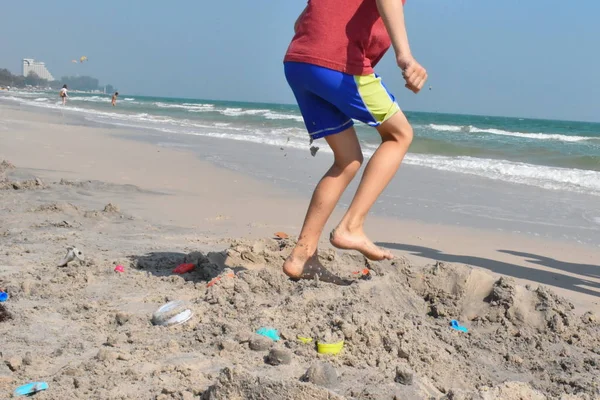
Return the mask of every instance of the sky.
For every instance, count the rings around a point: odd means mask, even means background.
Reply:
[[[78,74],[96,76],[103,84],[111,83],[123,94],[284,103],[293,103],[294,99],[283,76],[282,59],[293,33],[293,23],[306,4],[301,0],[222,0],[211,2],[204,0],[179,0],[172,2],[149,0],[58,1],[36,0],[21,1],[3,1],[0,29],[0,67],[21,74],[21,58],[33,58],[45,62],[55,77]],[[600,25],[597,18],[600,13],[600,0],[559,1],[553,0],[407,0],[405,9],[407,28],[413,54],[428,71],[430,89],[416,95],[406,90],[391,49],[376,69],[405,110],[577,120],[600,121]],[[86,55],[90,61],[73,65],[70,60]]]

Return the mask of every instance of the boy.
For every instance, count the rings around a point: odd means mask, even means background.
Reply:
[[[112,97],[112,106],[116,106],[117,96],[118,98],[119,93],[117,92],[115,92]]]
[[[392,44],[394,49],[397,63],[402,71],[408,89],[418,94],[427,79],[427,72],[411,55],[404,21],[403,0],[310,0],[295,24],[295,35],[283,60],[286,78],[295,96],[311,140],[324,138],[335,154],[333,165],[319,182],[313,194],[297,244],[283,266],[284,272],[293,279],[331,276],[318,261],[317,252],[319,238],[326,223],[345,189],[361,167],[363,156],[353,125],[354,118],[378,129],[382,142],[367,164],[355,196],[340,223],[330,234],[330,243],[337,248],[357,250],[370,260],[393,259],[391,252],[378,247],[363,233],[363,226],[367,213],[395,174],[412,141],[413,131],[406,118],[373,69]]]

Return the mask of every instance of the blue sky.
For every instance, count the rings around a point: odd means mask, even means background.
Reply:
[[[0,30],[0,66],[19,73],[21,58],[31,57],[44,61],[55,76],[80,73],[95,76],[103,83],[113,83],[123,93],[196,98],[293,103],[293,97],[284,79],[281,62],[292,33],[292,24],[306,2],[299,0],[221,0],[213,2],[202,0],[178,0],[174,2],[147,0],[59,1],[28,0],[5,2]],[[506,0],[502,1],[472,0],[407,0],[406,17],[413,53],[428,70],[432,89],[415,96],[407,91],[390,52],[376,69],[405,110],[533,117],[600,121],[600,25],[596,19],[600,14],[600,2],[596,0],[561,1],[551,0]],[[83,55],[90,57],[87,64],[71,64],[70,60]]]

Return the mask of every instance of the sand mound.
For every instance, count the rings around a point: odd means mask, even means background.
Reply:
[[[119,208],[116,204],[109,203],[101,210],[88,210],[84,211],[75,205],[70,203],[49,203],[43,204],[31,210],[33,213],[48,213],[57,214],[59,213],[67,215],[71,217],[80,216],[87,218],[99,218],[111,216],[121,216]]]
[[[64,187],[70,188],[69,187],[81,192],[110,192],[127,193],[131,194],[136,193],[159,194],[158,192],[143,190],[136,186],[131,184],[118,184],[105,182],[94,180],[75,181],[71,180],[61,179],[56,185]]]
[[[12,318],[12,317],[9,311],[7,310],[5,305],[4,304],[0,304],[0,322],[4,322]]]
[[[6,170],[7,171],[12,170],[16,168],[13,164],[6,160],[3,160],[0,164],[0,180],[5,177]]]
[[[114,217],[118,217],[123,218],[117,205],[111,203],[107,203],[101,211],[93,210],[87,211],[83,214],[85,218],[95,218]]]
[[[538,391],[531,388],[528,384],[521,382],[508,382],[492,388],[486,387],[481,388],[478,393],[469,393],[459,390],[457,391],[453,390],[442,400],[545,400],[548,398]]]
[[[8,172],[17,168],[11,163],[5,160],[0,163],[0,190],[23,190],[40,189],[48,187],[38,178],[34,178],[25,180],[20,180],[10,179],[7,175]]]
[[[268,379],[262,379],[255,377],[244,371],[240,370],[232,370],[228,368],[223,370],[216,383],[209,388],[201,397],[202,400],[260,399],[279,400],[341,400],[345,398],[336,394],[326,389],[309,384],[291,381],[292,382],[275,381]]]
[[[0,181],[0,190],[24,190],[41,189],[47,187],[40,179],[36,178],[36,179],[17,181],[13,181],[7,179]]]
[[[196,332],[200,342],[211,343],[218,337],[244,344],[248,334],[262,326],[277,326],[285,340],[285,346],[293,351],[295,360],[305,365],[318,357],[313,346],[300,344],[296,339],[298,335],[327,340],[338,338],[346,340],[344,352],[333,360],[346,378],[341,381],[338,393],[349,396],[361,386],[368,392],[381,392],[374,387],[389,384],[394,386],[399,366],[415,372],[414,384],[423,398],[450,393],[451,389],[473,390],[483,386],[493,387],[506,380],[523,380],[551,397],[566,393],[595,393],[598,382],[597,374],[598,325],[576,318],[569,303],[543,288],[532,290],[515,285],[509,278],[496,279],[484,272],[460,265],[437,264],[420,270],[405,264],[381,263],[374,269],[372,279],[345,288],[316,282],[292,283],[280,273],[279,268],[290,247],[290,241],[267,240],[253,243],[235,243],[224,254],[222,263],[211,262],[216,256],[195,255],[199,260],[197,270],[185,278],[192,280],[211,280],[218,271],[239,270],[235,278],[224,278],[208,288],[197,305],[203,320]],[[321,257],[331,271],[348,274],[364,265],[363,259],[329,253]],[[471,329],[467,335],[449,328],[449,319],[459,319]],[[243,352],[238,355],[245,363],[252,363]],[[391,392],[403,391],[395,386]]]
[[[574,305],[542,287],[534,289],[517,285],[510,277],[497,280],[485,272],[466,266],[438,263],[416,274],[410,274],[406,282],[428,302],[429,315],[438,318],[448,317],[477,322],[482,325],[497,323],[519,330],[535,333],[551,333],[558,334],[566,341],[578,330],[577,318],[573,312]]]
[[[80,211],[78,207],[70,203],[48,203],[39,206],[32,210],[33,212],[40,213],[63,213],[71,215],[79,215]]]

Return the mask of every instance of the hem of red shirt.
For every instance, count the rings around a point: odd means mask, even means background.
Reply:
[[[373,68],[369,67],[345,64],[317,58],[305,55],[295,54],[288,54],[284,58],[284,62],[298,62],[311,64],[341,72],[355,76],[363,76],[373,74],[374,72]]]

